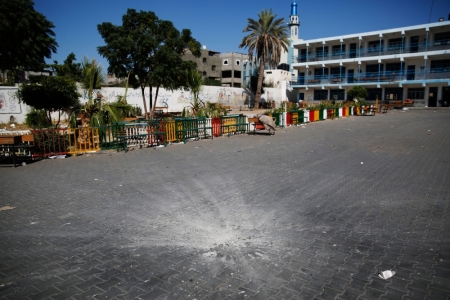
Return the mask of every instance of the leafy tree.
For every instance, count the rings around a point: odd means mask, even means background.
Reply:
[[[58,45],[54,37],[55,33],[52,30],[54,27],[53,23],[47,20],[45,16],[34,10],[33,1],[29,0],[0,0],[0,35],[1,39],[0,48],[0,68],[2,71],[9,70],[13,71],[19,67],[29,70],[38,71],[42,70],[45,65],[45,58],[51,58],[51,53],[56,53],[56,49]]]
[[[359,101],[360,101],[368,97],[368,91],[363,87],[358,85],[353,87],[347,92],[348,96],[352,99],[356,99],[355,98]]]
[[[46,77],[40,84],[24,84],[19,88],[18,93],[19,100],[32,107],[38,110],[45,110],[47,119],[50,125],[52,124],[51,113],[54,112],[58,112],[58,120],[54,127],[59,126],[61,113],[71,107],[76,105],[79,101],[80,96],[77,91],[77,87],[73,81],[64,77],[58,76]]]
[[[62,65],[58,64],[58,61],[54,60],[54,64],[50,65],[51,69],[55,72],[57,76],[64,76],[72,79],[77,82],[81,81],[82,75],[82,70],[81,63],[76,63],[76,58],[74,53],[73,52],[68,55],[66,59]]]
[[[182,61],[181,57],[188,48],[195,56],[200,57],[200,43],[193,38],[189,29],[183,29],[181,33],[173,26],[172,22],[159,19],[154,12],[137,11],[133,9],[128,9],[126,14],[122,18],[122,26],[117,26],[107,21],[98,25],[98,30],[107,45],[98,47],[99,54],[106,58],[109,63],[108,73],[112,73],[119,77],[126,77],[130,73],[129,82],[134,88],[141,88],[145,115],[148,115],[145,93],[146,86],[150,85],[150,110],[155,111],[152,99],[152,85],[157,87],[156,96],[160,86],[170,89],[174,89],[184,84],[180,76],[180,70],[185,70],[190,64]]]
[[[101,86],[104,81],[102,74],[102,67],[93,58],[90,62],[86,56],[81,65],[82,72],[81,77],[81,86],[88,99],[86,103],[75,108],[70,118],[70,127],[76,127],[76,117],[80,115],[83,127],[92,126],[100,126],[114,123],[120,120],[120,114],[116,106],[109,103],[104,99],[100,92]]]
[[[25,122],[25,123],[29,128],[38,129],[47,128],[52,126],[52,125],[47,118],[47,116],[46,111],[41,109],[39,110],[32,107],[31,108],[26,115]]]
[[[287,34],[287,28],[283,18],[276,19],[277,15],[273,13],[271,8],[270,11],[264,10],[258,14],[259,19],[255,20],[250,18],[247,19],[248,23],[242,32],[251,32],[243,38],[239,47],[242,48],[248,48],[248,53],[250,61],[253,61],[253,55],[257,58],[259,65],[258,78],[256,90],[255,104],[258,106],[261,98],[261,91],[264,74],[264,68],[267,63],[270,67],[275,68],[279,63],[282,50],[288,51],[289,42]]]
[[[203,85],[208,86],[220,86],[222,85],[221,81],[214,79],[208,78],[210,77],[205,77],[203,80]]]

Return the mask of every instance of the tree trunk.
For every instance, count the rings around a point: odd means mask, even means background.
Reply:
[[[156,103],[159,91],[159,85],[156,89],[155,97],[153,107],[153,113],[154,111],[155,106],[156,108]]]
[[[152,86],[151,84],[149,87],[149,98],[150,114],[150,118],[153,119],[154,117],[154,107],[153,103]]]
[[[258,74],[258,78],[256,91],[255,102],[255,108],[259,108],[259,105],[261,97],[262,84],[264,79],[264,67],[265,63],[263,59],[261,59]]]
[[[146,102],[145,97],[145,85],[143,88],[141,85],[141,89],[143,101],[144,108],[145,118],[146,119],[148,118],[148,114]]]

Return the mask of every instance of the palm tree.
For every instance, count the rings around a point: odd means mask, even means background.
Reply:
[[[287,51],[290,44],[287,34],[287,28],[283,18],[276,19],[277,15],[270,9],[269,11],[265,10],[258,14],[259,20],[248,18],[248,25],[244,28],[243,32],[250,32],[250,34],[244,37],[239,47],[242,48],[248,48],[248,54],[251,62],[254,55],[259,64],[259,68],[257,86],[256,90],[255,105],[258,106],[260,101],[262,84],[264,76],[264,68],[267,63],[272,68],[276,68],[280,60],[282,50]]]
[[[82,68],[82,76],[81,85],[87,95],[88,100],[92,100],[94,95],[94,91],[101,89],[101,85],[105,82],[102,75],[102,67],[93,58],[90,62],[87,57],[84,57],[81,68]]]
[[[76,117],[81,114],[82,124],[83,127],[92,126],[100,126],[110,124],[119,121],[120,115],[116,107],[107,102],[100,93],[101,86],[104,82],[102,74],[102,67],[93,58],[90,62],[86,56],[82,63],[82,73],[81,86],[87,96],[88,100],[84,105],[74,110],[70,119],[71,127],[76,127]]]
[[[194,115],[198,115],[197,114],[202,107],[203,106],[201,102],[199,100],[199,94],[202,88],[203,80],[202,75],[198,70],[194,69],[188,69],[186,72],[187,81],[186,84],[186,88],[190,90],[193,95],[192,112],[193,110]]]

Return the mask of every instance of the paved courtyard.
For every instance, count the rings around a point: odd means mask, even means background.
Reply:
[[[0,299],[316,299],[450,299],[450,110],[396,110],[384,115],[348,117],[278,130],[275,135],[238,135],[159,148],[150,148],[41,161],[16,168],[0,164],[0,207],[11,206],[15,209],[0,211]],[[381,279],[377,273],[388,270],[397,272],[391,278]]]

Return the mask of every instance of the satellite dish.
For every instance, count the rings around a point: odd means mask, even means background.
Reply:
[[[203,44],[202,49],[206,50],[204,49],[207,49],[206,45],[204,45]]]

